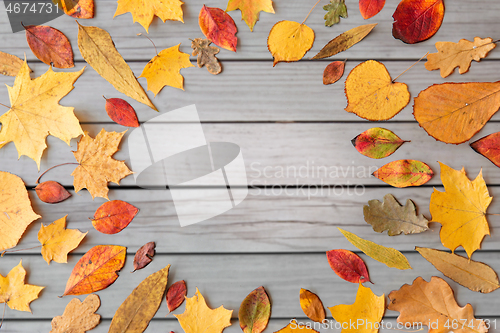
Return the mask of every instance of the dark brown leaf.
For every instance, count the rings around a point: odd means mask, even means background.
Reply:
[[[133,264],[134,264],[134,272],[137,270],[141,269],[148,265],[152,260],[153,255],[154,257],[155,251],[155,242],[149,242],[144,245],[137,251],[135,255]]]

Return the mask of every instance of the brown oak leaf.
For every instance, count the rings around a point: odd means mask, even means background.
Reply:
[[[207,39],[196,38],[192,41],[191,46],[193,49],[192,56],[198,56],[197,61],[198,68],[202,68],[205,64],[207,69],[210,73],[215,75],[220,73],[223,70],[219,61],[215,56],[221,50],[214,46],[210,46],[211,41]]]

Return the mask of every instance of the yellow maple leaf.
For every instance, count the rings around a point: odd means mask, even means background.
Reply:
[[[38,239],[42,245],[41,253],[45,261],[49,264],[51,260],[60,263],[67,263],[67,254],[78,246],[88,232],[82,234],[79,230],[73,229],[66,229],[66,215],[45,227],[42,223],[38,236]]]
[[[180,44],[163,50],[150,60],[139,77],[143,77],[147,79],[148,86],[148,90],[152,91],[156,95],[167,85],[184,90],[183,86],[184,78],[180,73],[180,69],[194,66],[189,59],[189,54],[178,51]]]
[[[83,133],[78,120],[73,112],[73,108],[61,106],[57,103],[73,89],[73,85],[83,72],[84,68],[77,72],[54,72],[51,68],[43,75],[35,79],[30,79],[30,70],[25,60],[18,74],[12,87],[7,86],[12,108],[0,117],[1,128],[0,133],[0,149],[6,144],[13,141],[17,149],[19,157],[25,155],[34,160],[39,168],[42,154],[47,146],[45,140],[48,135],[55,136],[70,145],[70,141]]]
[[[123,161],[119,161],[112,158],[112,155],[118,151],[119,144],[123,136],[126,131],[120,133],[114,132],[108,132],[102,129],[98,135],[94,139],[89,136],[87,131],[78,143],[78,150],[73,152],[76,159],[79,165],[71,174],[74,178],[73,184],[76,192],[86,187],[94,199],[96,196],[108,199],[108,182],[113,182],[119,185],[119,180],[132,173]]]
[[[273,66],[282,61],[289,62],[297,61],[303,58],[306,52],[312,47],[315,37],[314,31],[309,27],[307,25],[292,21],[283,20],[275,24],[270,31],[268,38],[268,48],[274,58]]]
[[[281,329],[275,332],[276,333],[320,333],[309,326],[307,325],[302,325],[298,324],[296,320],[292,319],[288,325]]]
[[[196,287],[196,292],[194,296],[190,298],[186,298],[186,305],[184,313],[176,315],[174,315],[178,320],[185,333],[221,333],[223,329],[231,325],[230,321],[233,310],[227,310],[222,305],[216,309],[210,309],[207,305],[205,299]]]
[[[478,62],[488,54],[490,50],[494,49],[496,45],[491,38],[482,39],[479,37],[474,37],[474,43],[462,38],[458,43],[448,42],[437,42],[435,45],[438,52],[427,55],[428,60],[425,64],[426,69],[430,71],[440,69],[440,75],[444,78],[452,74],[455,68],[459,66],[459,73],[464,74],[469,70],[472,60],[474,60]]]
[[[24,183],[20,177],[7,172],[0,171],[0,251],[8,249],[16,245],[29,224],[41,217],[33,211],[29,197]]]
[[[134,22],[139,22],[147,31],[152,21],[154,16],[158,16],[162,21],[171,20],[184,22],[183,19],[183,11],[181,7],[183,2],[179,0],[118,0],[118,6],[116,11],[114,17],[130,12],[132,15]]]
[[[271,0],[229,0],[227,7],[226,12],[235,10],[239,9],[241,12],[242,18],[251,30],[252,32],[254,26],[259,19],[259,15],[260,11],[274,14],[275,13],[272,2]]]
[[[0,273],[0,303],[6,303],[10,308],[15,310],[31,312],[29,305],[33,300],[37,299],[40,292],[44,287],[37,286],[33,285],[25,284],[26,271],[22,266],[22,261],[10,271],[6,277],[3,277]]]
[[[329,308],[334,319],[342,325],[342,333],[376,333],[379,329],[381,320],[385,311],[385,296],[376,296],[369,287],[364,287],[360,282],[357,293],[355,303],[351,305],[339,305]]]
[[[432,216],[431,222],[437,222],[443,225],[439,234],[443,245],[453,251],[459,246],[463,246],[469,258],[475,250],[479,249],[484,236],[490,234],[488,223],[486,217],[486,211],[492,199],[489,195],[487,187],[482,175],[482,170],[478,175],[471,183],[464,170],[455,170],[444,164],[440,162],[441,169],[441,179],[443,183],[445,191],[441,192],[435,189],[431,195],[430,204],[430,212]]]

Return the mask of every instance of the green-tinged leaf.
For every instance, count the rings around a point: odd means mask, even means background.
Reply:
[[[239,317],[240,326],[244,333],[261,333],[267,326],[270,317],[271,307],[269,298],[263,286],[261,286],[250,293],[243,301],[240,306],[238,317]]]
[[[404,142],[410,142],[401,139],[391,131],[380,127],[375,127],[365,131],[354,138],[351,141],[353,145],[359,153],[368,157],[376,159],[380,159],[392,155]]]
[[[325,21],[325,26],[331,27],[332,26],[340,22],[340,17],[344,18],[348,18],[347,8],[345,4],[344,0],[330,0],[330,4],[323,6],[323,9],[328,12],[326,13],[324,17]]]
[[[404,159],[391,162],[383,166],[374,172],[373,175],[377,178],[392,186],[400,188],[411,186],[419,186],[429,181],[434,174],[431,168],[426,164],[420,161]]]

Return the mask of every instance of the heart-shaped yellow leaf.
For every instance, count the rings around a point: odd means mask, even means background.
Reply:
[[[268,48],[274,58],[273,66],[282,61],[289,62],[297,61],[303,58],[305,54],[312,46],[314,41],[315,35],[313,30],[304,24],[292,21],[283,20],[275,24],[271,30],[268,37]]]

